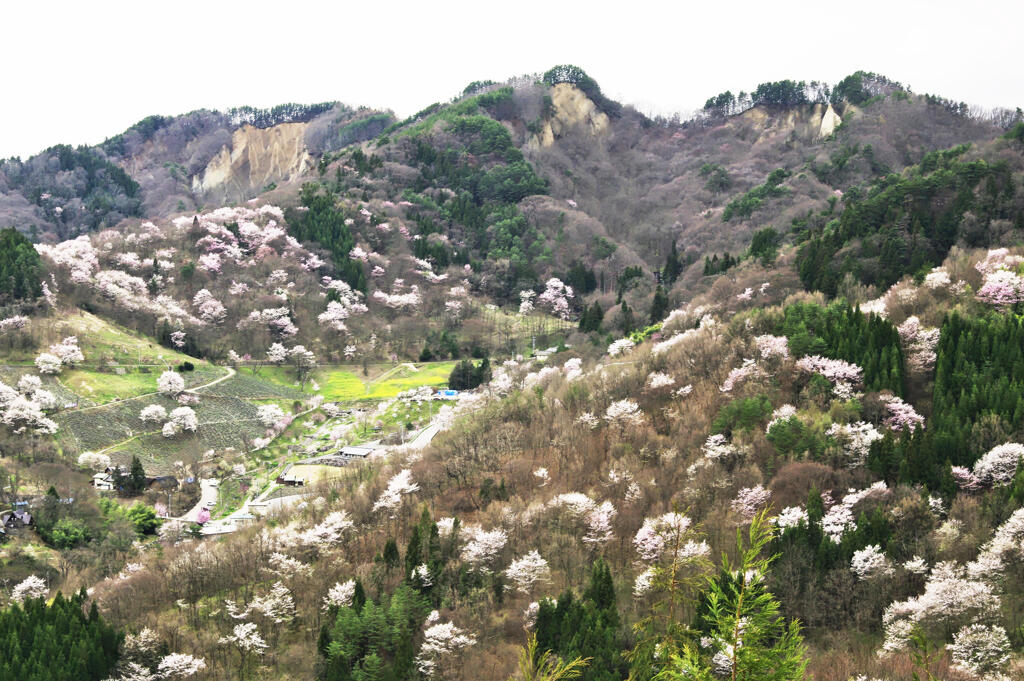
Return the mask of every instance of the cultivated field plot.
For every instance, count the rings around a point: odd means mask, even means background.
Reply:
[[[154,395],[150,397],[137,398],[115,402],[97,407],[66,411],[55,414],[53,418],[58,424],[57,438],[65,452],[76,455],[85,451],[98,451],[143,432],[157,429],[162,424],[144,423],[138,418],[140,410],[150,404],[160,404],[169,410],[178,405],[172,400]]]
[[[309,464],[298,464],[293,466],[289,470],[289,474],[302,479],[308,484],[341,477],[348,473],[344,467]]]
[[[319,370],[316,375],[316,380],[320,387],[320,392],[327,401],[349,401],[367,398],[365,384],[353,371],[337,368]]]
[[[122,373],[112,372],[100,372],[84,368],[76,369],[66,369],[60,376],[60,381],[76,394],[94,404],[102,404],[116,400],[126,399],[154,392],[158,374],[147,368],[136,367],[132,368],[124,367]]]
[[[169,411],[177,406],[175,401],[156,395],[113,403],[96,408],[64,412],[56,415],[55,419],[59,425],[58,438],[67,453],[76,454],[86,451],[97,451],[125,442],[108,453],[115,459],[115,451],[127,451],[127,455],[149,453],[151,460],[161,460],[184,447],[199,446],[203,452],[209,449],[242,448],[242,435],[250,439],[263,435],[265,429],[257,423],[257,407],[239,398],[204,396],[198,405],[193,406],[199,421],[199,428],[195,435],[186,433],[172,438],[165,438],[158,432],[162,424],[142,422],[138,413],[146,406],[159,403]]]
[[[320,392],[327,401],[342,401],[375,400],[391,398],[404,391],[422,386],[443,387],[447,385],[447,381],[455,362],[433,362],[435,363],[403,364],[387,368],[375,367],[371,374],[375,378],[363,377],[360,368],[323,367],[316,373],[315,378],[320,387]]]
[[[203,388],[197,391],[201,395],[232,397],[261,400],[276,399],[300,399],[309,395],[296,388],[267,380],[260,376],[251,375],[250,370],[242,368],[235,376],[207,388]]]
[[[127,463],[133,455],[138,456],[149,473],[169,471],[169,463],[182,458],[183,451],[200,456],[210,450],[221,452],[228,449],[243,451],[246,443],[265,433],[265,428],[258,423],[256,406],[237,398],[227,397],[206,397],[195,409],[200,422],[196,433],[184,433],[171,438],[164,438],[160,433],[148,432],[129,440],[107,452],[116,463]]]
[[[63,385],[54,376],[39,376],[42,380],[43,388],[53,393],[60,405],[80,403],[80,397]],[[27,374],[34,375],[40,375],[34,366],[0,366],[0,381],[15,389],[20,377]]]
[[[400,365],[395,371],[385,374],[384,377],[371,385],[367,397],[373,399],[384,399],[393,397],[402,392],[423,386],[438,387],[447,386],[448,379],[456,362],[452,361],[411,365]]]
[[[227,374],[228,370],[224,368],[206,364],[198,364],[196,360],[192,360],[196,367],[194,371],[186,372],[182,372],[181,375],[185,382],[186,389],[189,390],[215,380]],[[156,381],[162,370],[155,372],[152,384],[155,391]]]

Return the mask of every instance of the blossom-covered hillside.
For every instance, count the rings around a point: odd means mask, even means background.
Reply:
[[[193,203],[158,211],[144,202],[65,233],[7,229],[0,239],[0,589],[0,665],[28,677],[136,681],[159,679],[480,680],[580,678],[585,680],[1002,681],[1024,677],[1024,124],[1008,110],[985,115],[861,71],[836,85],[782,81],[717,96],[689,121],[651,119],[608,99],[582,69],[562,65],[536,77],[471,84],[461,95],[402,121],[334,105],[237,112],[230,144],[251,143],[241,126],[307,125],[279,186],[211,185],[234,157],[226,145],[190,171]],[[174,138],[180,125],[159,119],[108,142],[109,166],[81,151],[96,192],[132,169],[132,155]],[[41,650],[74,649],[86,663],[48,662],[22,648],[31,628]]]

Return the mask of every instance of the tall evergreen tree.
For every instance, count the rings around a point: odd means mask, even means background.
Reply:
[[[663,320],[667,315],[669,307],[669,299],[663,287],[659,284],[656,289],[652,301],[649,316],[650,323],[655,324]]]
[[[673,656],[671,664],[660,677],[669,681],[716,681],[724,675],[734,681],[800,681],[805,678],[806,654],[798,621],[786,622],[779,603],[765,587],[764,582],[774,557],[762,555],[772,540],[774,532],[767,510],[755,516],[751,523],[747,541],[737,530],[737,549],[738,561],[735,565],[724,555],[721,568],[724,574],[742,576],[735,579],[709,581],[706,597],[709,606],[706,618],[711,645],[704,647],[696,640],[686,644],[682,653]]]
[[[683,270],[683,265],[679,257],[675,241],[673,241],[662,272],[663,279],[669,287],[676,281]]]

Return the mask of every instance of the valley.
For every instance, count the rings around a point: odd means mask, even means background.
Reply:
[[[862,70],[835,83],[783,80],[714,95],[690,118],[650,116],[611,99],[579,66],[561,65],[502,82],[479,81],[401,121],[390,111],[330,102],[152,116],[95,146],[58,146],[0,163],[0,677],[91,681],[479,679],[879,681],[1003,681],[1024,677],[1024,116],[1020,109],[979,110]]]

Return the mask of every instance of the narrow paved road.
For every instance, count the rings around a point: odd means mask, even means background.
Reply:
[[[217,502],[218,496],[218,487],[215,480],[211,479],[200,479],[201,496],[197,504],[183,515],[175,519],[187,522],[196,522],[200,512],[204,507],[212,511]]]

